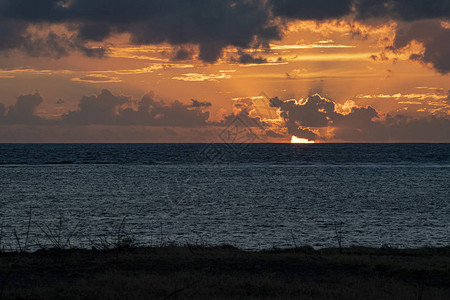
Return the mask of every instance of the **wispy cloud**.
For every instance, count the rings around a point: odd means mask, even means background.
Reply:
[[[284,45],[276,45],[272,44],[270,45],[271,49],[276,50],[287,50],[308,49],[313,49],[320,48],[318,49],[329,48],[333,49],[336,48],[356,48],[356,46],[338,44],[334,44],[322,43],[320,43],[325,41],[319,41],[318,43],[308,44],[304,44]]]
[[[192,82],[214,81],[218,81],[218,79],[228,79],[232,77],[230,76],[232,75],[226,74],[230,72],[221,72],[217,74],[211,74],[193,73],[181,74],[183,75],[179,76],[172,77],[172,79],[177,80]]]
[[[67,70],[54,70],[44,69],[24,68],[17,68],[13,69],[0,69],[0,76],[6,76],[4,77],[10,76],[14,77],[14,75],[21,74],[45,75],[60,74],[69,74],[73,73],[73,71]]]
[[[343,53],[331,54],[327,53],[302,55],[283,55],[283,59],[290,62],[291,61],[355,61],[368,60],[373,53],[369,52],[363,52],[361,53]]]
[[[80,82],[93,83],[118,83],[123,81],[120,78],[116,77],[111,77],[107,75],[101,74],[91,74],[87,75],[84,75],[86,76],[72,78],[72,81]]]
[[[154,61],[169,62],[169,59],[161,56],[160,53],[164,51],[171,51],[173,47],[167,46],[140,46],[138,47],[113,47],[109,48],[109,57],[120,58],[133,59]]]
[[[91,72],[94,73],[107,73],[121,75],[143,74],[150,73],[160,70],[177,69],[181,69],[192,68],[195,66],[191,64],[153,64],[146,67],[137,69],[119,70],[97,71]]]
[[[366,95],[360,94],[356,96],[356,98],[363,99],[412,99],[425,100],[429,99],[438,100],[442,100],[447,98],[447,95],[438,94],[432,93],[425,93],[421,94],[415,93],[406,94],[399,93],[395,94],[380,94]]]

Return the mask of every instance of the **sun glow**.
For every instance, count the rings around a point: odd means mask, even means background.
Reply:
[[[316,142],[307,139],[301,138],[295,137],[297,136],[292,136],[291,141],[291,143],[300,144],[311,144]]]

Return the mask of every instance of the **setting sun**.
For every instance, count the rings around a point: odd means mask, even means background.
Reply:
[[[316,142],[307,139],[301,138],[295,137],[297,136],[292,136],[291,141],[291,143],[300,144],[311,144]]]

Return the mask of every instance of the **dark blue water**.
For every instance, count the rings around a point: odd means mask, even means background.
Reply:
[[[450,245],[450,144],[324,144],[302,145],[279,144],[17,144],[0,144],[0,221],[3,225],[0,244],[8,251],[23,247],[27,234],[29,212],[31,209],[31,223],[28,244],[29,249],[61,243],[84,247],[115,241],[118,234],[133,237],[138,244],[149,245],[175,243],[230,244],[246,249],[260,249],[274,246],[283,247],[306,244],[316,247],[337,246],[336,228],[341,231],[344,246],[352,245],[409,247]]]
[[[271,164],[339,164],[371,163],[396,164],[437,164],[446,165],[450,164],[450,144],[0,144],[0,165],[24,165],[73,164],[125,164],[142,165],[165,164],[218,163],[229,163],[246,164],[250,163]]]

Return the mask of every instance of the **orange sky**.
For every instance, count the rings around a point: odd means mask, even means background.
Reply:
[[[179,46],[164,44],[136,46],[128,43],[128,34],[115,35],[106,42],[110,48],[106,58],[89,58],[77,53],[62,58],[31,57],[15,49],[0,57],[0,81],[1,101],[6,108],[15,105],[18,96],[39,93],[43,100],[35,109],[35,114],[43,119],[58,120],[62,115],[79,110],[80,99],[84,96],[98,95],[105,88],[113,94],[128,96],[127,100],[114,109],[136,108],[143,95],[151,92],[162,105],[168,105],[177,100],[189,106],[192,98],[202,103],[212,103],[200,108],[188,107],[187,110],[197,109],[209,113],[208,125],[191,128],[166,124],[156,126],[146,125],[84,124],[80,126],[37,124],[0,124],[0,141],[63,142],[103,141],[148,142],[200,142],[221,141],[216,137],[226,124],[226,116],[234,112],[237,116],[243,107],[235,104],[247,99],[248,115],[259,120],[264,125],[253,130],[260,138],[254,141],[277,142],[289,142],[293,134],[277,107],[268,107],[271,98],[277,97],[283,101],[296,98],[298,106],[309,96],[316,94],[335,103],[336,111],[344,116],[349,114],[353,107],[372,107],[378,114],[377,120],[382,123],[387,114],[391,116],[400,115],[416,119],[438,116],[447,119],[450,114],[449,90],[450,80],[449,75],[440,73],[432,65],[410,60],[412,53],[423,53],[425,47],[416,41],[397,51],[386,50],[386,45],[395,38],[398,23],[391,21],[369,25],[350,20],[320,21],[291,21],[285,26],[282,41],[270,41],[270,49],[261,48],[249,50],[228,46],[219,60],[214,63],[203,62],[198,57],[198,46],[194,44]],[[340,141],[366,141],[361,137],[353,139],[347,133],[337,139],[333,127],[337,121],[328,116],[328,126],[311,126],[293,122],[315,133],[317,141],[327,142]],[[389,139],[385,136],[375,139],[368,137],[367,141],[415,141],[415,138],[393,136]],[[182,47],[190,56],[182,60],[174,60],[174,51]],[[258,99],[270,110],[269,116],[254,106]],[[238,62],[244,51],[255,63]],[[449,127],[437,140],[450,142]],[[443,29],[449,23],[442,22]]]

